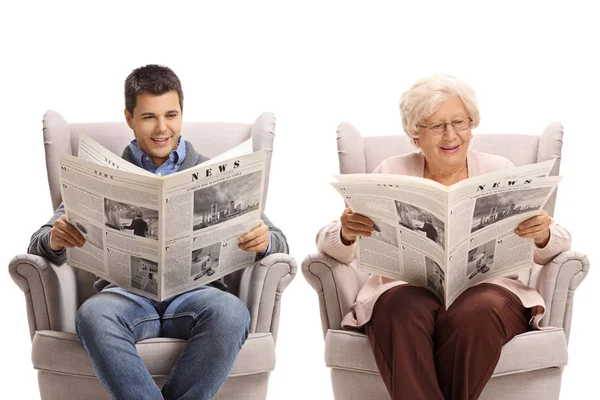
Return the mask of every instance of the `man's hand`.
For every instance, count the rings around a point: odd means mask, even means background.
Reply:
[[[542,210],[538,215],[522,222],[514,231],[519,237],[526,238],[533,238],[536,244],[540,249],[546,246],[550,238],[550,225],[552,220],[545,210]]]
[[[85,244],[85,239],[77,229],[67,221],[66,215],[62,215],[54,222],[50,237],[50,246],[52,250],[59,251],[66,247],[70,248],[75,247],[81,247]]]
[[[250,252],[263,253],[267,250],[269,242],[269,229],[267,225],[260,219],[260,225],[249,232],[242,236],[238,240],[239,242],[238,247],[242,250]]]
[[[357,236],[371,236],[371,234],[374,229],[374,224],[372,220],[367,217],[352,212],[350,208],[346,208],[340,218],[341,224],[341,232],[340,232],[342,241],[345,245],[349,245],[356,240]]]

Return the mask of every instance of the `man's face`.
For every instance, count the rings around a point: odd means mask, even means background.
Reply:
[[[139,148],[150,156],[153,162],[158,166],[162,165],[169,157],[171,151],[177,148],[178,142],[180,135],[182,119],[182,113],[177,92],[172,91],[159,95],[155,95],[147,93],[142,93],[137,96],[137,103],[132,115],[125,109],[125,115],[127,123],[133,131]]]

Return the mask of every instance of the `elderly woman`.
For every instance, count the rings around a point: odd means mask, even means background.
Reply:
[[[371,275],[359,293],[351,311],[342,321],[343,328],[365,329],[370,341],[377,365],[392,399],[477,399],[491,376],[499,359],[502,346],[517,335],[536,328],[544,312],[544,300],[518,276],[494,279],[468,289],[446,310],[429,290],[402,282]],[[480,119],[474,93],[468,85],[451,76],[439,75],[420,80],[403,94],[400,105],[403,127],[417,150],[411,153],[386,159],[375,169],[374,173],[396,173],[426,178],[449,186],[470,177],[511,167],[512,163],[503,157],[470,150],[471,129],[478,126]],[[339,220],[323,228],[316,237],[318,250],[344,263],[354,261],[357,236],[371,236],[373,224],[370,219],[345,209]],[[570,249],[570,234],[556,223],[543,211],[522,223],[514,231],[520,237],[533,239],[535,243],[534,260],[536,264],[546,264],[559,253]]]

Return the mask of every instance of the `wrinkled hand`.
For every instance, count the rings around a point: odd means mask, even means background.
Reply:
[[[546,246],[550,238],[550,225],[552,220],[545,210],[542,210],[538,215],[522,222],[514,231],[519,237],[526,238],[533,238],[538,247],[542,248]]]
[[[340,218],[341,224],[341,231],[340,231],[342,242],[347,245],[348,245],[355,241],[358,236],[371,236],[371,234],[374,229],[374,224],[372,220],[367,217],[352,212],[350,208],[346,208]]]
[[[242,250],[250,252],[263,253],[267,250],[269,242],[269,229],[267,225],[260,219],[260,225],[249,232],[242,236],[238,240],[238,247]]]
[[[50,246],[52,250],[59,251],[66,247],[70,248],[75,247],[81,247],[85,244],[85,239],[77,229],[67,221],[66,215],[62,215],[54,222],[50,237]]]

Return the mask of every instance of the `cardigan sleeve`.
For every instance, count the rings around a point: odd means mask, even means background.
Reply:
[[[333,222],[322,228],[318,233],[316,237],[316,243],[318,251],[323,253],[335,259],[340,262],[347,264],[351,263],[356,257],[356,248],[357,244],[356,241],[350,245],[346,245],[342,243],[340,235],[341,227],[341,221],[333,221]]]
[[[535,246],[534,253],[534,262],[537,264],[544,265],[550,262],[554,257],[563,252],[571,249],[571,235],[566,229],[553,222],[550,226],[550,238],[545,247],[541,248]]]

